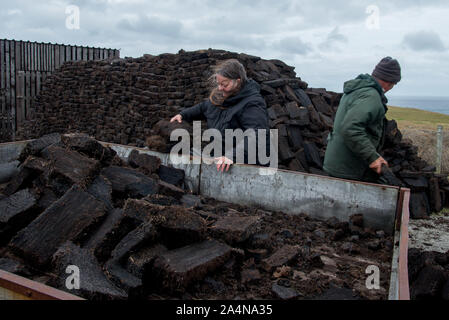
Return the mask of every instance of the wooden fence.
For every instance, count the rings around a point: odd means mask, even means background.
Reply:
[[[0,39],[0,80],[1,84],[0,93],[0,142],[5,141],[14,141],[17,128],[26,120],[30,119],[30,112],[33,105],[34,97],[38,95],[47,76],[57,69],[66,61],[91,60],[101,60],[111,58],[120,58],[119,50],[46,43]]]

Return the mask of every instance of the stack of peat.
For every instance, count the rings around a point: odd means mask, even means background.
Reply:
[[[0,185],[0,269],[23,275],[88,299],[150,299],[173,298],[196,299],[302,299],[307,298],[328,299],[384,299],[388,297],[389,277],[392,255],[392,237],[379,230],[373,230],[364,226],[362,214],[352,216],[350,222],[341,222],[334,218],[324,221],[312,220],[305,214],[294,216],[226,203],[185,193],[183,186],[184,171],[162,165],[159,158],[133,150],[127,159],[120,159],[113,150],[86,135],[74,134],[67,135],[51,134],[29,142],[21,154],[19,171],[6,183]],[[370,265],[380,266],[380,290],[368,290],[365,285],[366,277],[365,270]],[[79,287],[67,280],[74,265],[78,268],[80,278]]]
[[[22,127],[19,138],[34,138],[50,133],[84,132],[101,141],[140,146],[148,145],[152,150],[169,151],[169,126],[155,125],[161,120],[168,119],[183,109],[203,101],[208,95],[207,80],[211,72],[211,66],[222,60],[234,58],[242,62],[246,68],[248,75],[261,85],[261,91],[267,103],[271,127],[279,130],[279,167],[283,169],[325,175],[322,166],[328,135],[333,126],[333,122],[341,95],[324,89],[312,89],[296,75],[293,68],[278,60],[264,60],[258,57],[218,50],[208,50],[190,52],[181,51],[177,54],[164,54],[157,56],[145,55],[139,58],[129,58],[106,61],[90,61],[68,62],[48,78],[36,102],[33,119]],[[382,154],[391,165],[394,175],[401,180],[392,183],[410,187],[412,191],[411,209],[412,217],[423,218],[449,204],[449,183],[445,176],[434,175],[435,168],[430,166],[418,157],[416,147],[409,141],[403,140],[395,121],[389,121],[386,134],[387,140]]]

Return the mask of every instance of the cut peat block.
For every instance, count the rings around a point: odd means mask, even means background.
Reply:
[[[184,196],[185,192],[184,190],[176,186],[161,180],[158,182],[159,186],[159,193],[165,195],[173,197],[178,200],[179,200]]]
[[[184,170],[174,168],[163,165],[160,165],[159,169],[157,173],[161,180],[178,187],[183,187],[183,185],[185,174]]]
[[[142,279],[145,270],[145,266],[151,264],[157,256],[164,254],[169,251],[166,247],[160,244],[158,244],[149,247],[145,247],[138,251],[130,254],[126,262],[125,266],[126,270],[134,275],[139,278]]]
[[[135,168],[140,168],[145,174],[150,175],[157,172],[158,171],[161,164],[161,160],[158,157],[150,155],[145,154],[141,154],[136,150],[132,150],[128,158],[128,164]]]
[[[206,221],[192,210],[179,206],[172,206],[170,207],[165,207],[160,213],[161,221],[158,225],[158,229],[160,230],[162,243],[170,249],[177,248],[201,241],[206,238]]]
[[[126,235],[117,245],[111,253],[111,259],[106,264],[105,268],[108,275],[112,281],[127,292],[129,293],[133,292],[132,296],[138,293],[136,291],[141,290],[142,283],[141,279],[130,273],[123,267],[126,265],[126,260],[130,254],[138,250],[144,246],[153,244],[158,237],[158,233],[155,227],[151,222],[146,222]]]
[[[275,252],[269,257],[263,260],[262,261],[263,268],[268,272],[269,272],[282,265],[286,265],[296,258],[300,253],[300,247],[298,246],[285,245]]]
[[[143,200],[129,199],[128,198],[123,209],[114,209],[110,211],[107,217],[101,225],[92,236],[85,244],[84,246],[93,250],[97,259],[101,262],[108,260],[112,252],[119,242],[130,232],[135,229],[144,222],[152,220],[163,207],[157,206]]]
[[[183,292],[191,283],[203,279],[209,273],[214,271],[225,264],[230,257],[233,249],[227,245],[214,240],[208,240],[206,241],[170,251],[158,257],[154,262],[151,272],[154,280],[158,282],[166,290],[172,292]]]
[[[134,169],[130,168],[126,168],[114,166],[109,167],[105,168],[100,173],[111,182],[113,192],[120,195],[125,198],[129,197],[134,198],[142,198],[148,195],[158,193],[158,182],[155,180]]]
[[[11,237],[15,235],[16,232],[25,227],[37,216],[38,212],[36,207],[37,201],[36,197],[28,189],[24,189],[0,201],[0,244],[4,244],[9,241]]]
[[[210,228],[211,232],[215,238],[219,238],[229,244],[232,245],[246,241],[249,237],[256,233],[260,221],[260,217],[253,216],[243,217],[239,217],[229,216],[219,218]]]
[[[51,280],[50,284],[60,289],[76,295],[84,297],[90,300],[123,300],[128,298],[127,294],[122,290],[118,288],[112,283],[108,279],[91,251],[87,249],[82,249],[70,242],[66,242],[56,251],[52,259],[52,263],[56,277]],[[66,286],[66,282],[71,273],[66,273],[67,266],[76,266],[79,270],[79,289],[68,290]]]
[[[32,155],[36,155],[49,146],[55,144],[59,143],[61,140],[61,135],[58,133],[55,133],[51,134],[45,135],[37,139],[31,141],[27,143],[27,144],[20,155],[19,158],[20,161],[24,161],[28,156]]]
[[[11,248],[25,259],[37,265],[43,267],[47,265],[53,255],[60,245],[67,241],[80,241],[99,223],[106,213],[106,209],[103,203],[97,200],[89,194],[85,192],[79,187],[75,185],[62,197],[30,223],[27,227],[23,229],[11,240],[10,244]]]
[[[89,157],[97,160],[104,164],[109,164],[117,153],[111,148],[105,147],[93,138],[83,134],[74,134],[72,135],[63,135],[61,139],[64,144],[71,149],[84,154]]]
[[[89,187],[87,191],[89,193],[93,196],[98,200],[102,201],[106,206],[108,210],[112,209],[113,207],[112,190],[112,185],[108,179],[103,176],[99,175],[95,179]]]
[[[54,190],[61,194],[66,192],[73,184],[77,184],[81,186],[84,186],[88,184],[90,179],[99,169],[99,162],[84,156],[74,151],[64,149],[57,146],[50,146],[41,152],[42,157],[51,162],[50,184],[52,185]]]

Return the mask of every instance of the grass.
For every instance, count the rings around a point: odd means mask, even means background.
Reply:
[[[432,165],[436,165],[436,133],[438,125],[443,125],[443,144],[442,167],[442,173],[449,173],[449,115],[409,108],[389,106],[389,109],[386,116],[390,120],[395,119],[402,134],[404,139],[410,139],[414,145],[418,147],[418,155],[427,162]]]
[[[449,130],[449,115],[448,115],[416,109],[390,106],[388,108],[387,117],[390,121],[392,119],[396,120],[400,129],[405,128],[434,130],[436,131],[438,125],[442,125],[444,130]]]

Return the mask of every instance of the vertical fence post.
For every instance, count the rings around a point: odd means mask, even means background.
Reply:
[[[441,174],[442,164],[442,159],[443,139],[443,126],[439,125],[437,131],[437,157],[436,164],[437,174]]]

